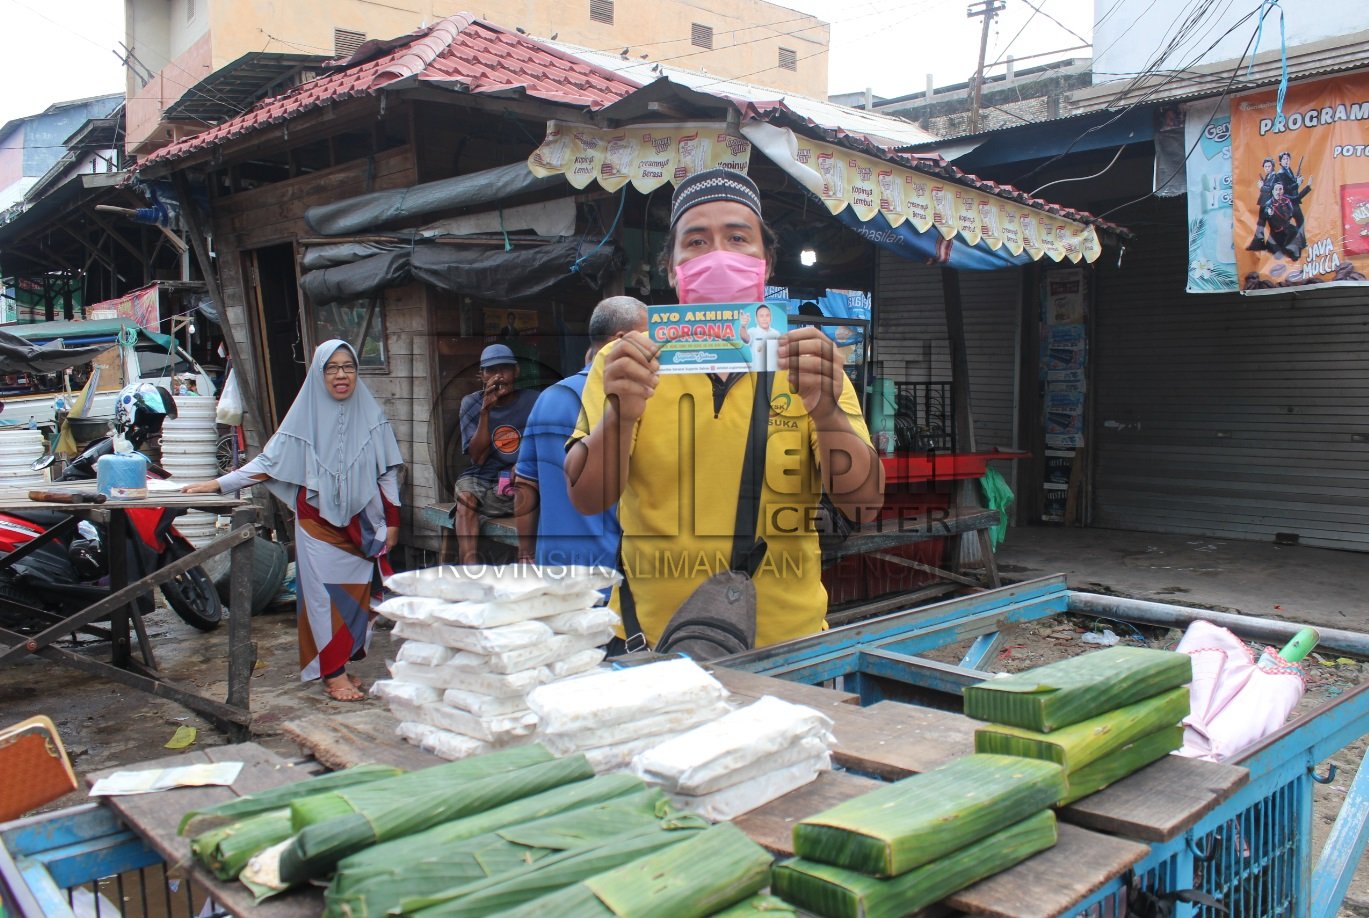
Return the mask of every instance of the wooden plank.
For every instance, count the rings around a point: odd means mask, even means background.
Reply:
[[[107,769],[87,776],[89,782],[117,771],[170,767],[210,762],[241,761],[245,765],[232,787],[180,788],[148,794],[99,798],[164,858],[169,869],[181,865],[230,915],[257,918],[301,918],[318,915],[322,908],[322,894],[316,887],[306,887],[256,905],[247,888],[236,882],[224,883],[190,858],[189,839],[176,835],[177,825],[185,812],[310,777],[308,768],[294,765],[252,742],[191,752],[133,766]]]
[[[339,715],[316,715],[282,723],[282,732],[332,771],[367,763],[385,764],[412,770],[441,764],[443,760],[405,741],[396,734],[397,721],[389,711],[378,708],[369,708]]]
[[[1201,761],[1170,754],[1116,784],[1061,809],[1060,816],[1062,820],[1102,832],[1150,842],[1168,841],[1178,836],[1249,782],[1248,769],[1226,764]]]
[[[779,857],[790,857],[794,855],[792,829],[796,822],[824,811],[848,800],[884,786],[884,782],[841,772],[821,772],[816,780],[733,820],[751,839]]]
[[[1149,846],[1125,839],[1113,838],[1060,822],[1058,844],[1017,865],[970,886],[948,897],[945,903],[962,912],[999,918],[1047,918],[1068,913],[1073,906],[1125,872],[1149,854]]]
[[[823,712],[833,705],[860,705],[860,696],[854,693],[765,676],[707,663],[704,667],[740,702],[749,703],[765,695],[770,695],[795,704],[807,705]]]
[[[833,751],[833,761],[843,768],[887,780],[895,780],[931,770],[973,752],[974,721],[961,715],[894,701],[884,701],[864,708],[847,705],[832,705],[823,711],[834,720],[833,733],[837,741]]]

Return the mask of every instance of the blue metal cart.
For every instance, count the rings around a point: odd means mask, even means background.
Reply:
[[[1141,888],[1160,896],[1181,896],[1173,905],[1175,915],[1219,915],[1217,909],[1181,898],[1194,889],[1220,902],[1230,916],[1335,916],[1364,848],[1369,817],[1369,781],[1361,770],[1349,791],[1330,836],[1317,858],[1311,848],[1313,784],[1331,779],[1318,771],[1328,758],[1369,733],[1369,683],[1364,684],[1292,723],[1244,753],[1238,762],[1250,777],[1171,837],[1140,837],[1150,852],[1124,875],[1113,877],[1069,908],[1066,914],[1103,918],[1124,917],[1129,889]],[[727,667],[812,685],[829,684],[859,696],[861,705],[900,702],[956,710],[961,689],[988,676],[981,668],[998,649],[1003,626],[1075,611],[1097,614],[1087,595],[1070,592],[1061,577],[1049,577],[861,622],[720,661]],[[94,884],[122,901],[122,914],[196,915],[204,906],[204,894],[183,883],[170,893],[160,857],[103,806],[90,805],[0,826],[0,899],[10,915],[70,916],[73,890]],[[968,641],[969,649],[959,664],[941,663],[918,655]],[[166,896],[165,906],[148,911],[139,897]],[[1251,619],[1251,625],[1271,625],[1267,620]]]
[[[1316,860],[1312,848],[1312,785],[1331,781],[1334,765],[1323,775],[1317,771],[1329,757],[1369,734],[1369,684],[1363,684],[1261,741],[1232,763],[1250,770],[1249,782],[1174,839],[1145,839],[1151,854],[1134,867],[1134,883],[1160,894],[1196,889],[1220,901],[1229,915],[1253,918],[1292,916],[1335,917],[1369,836],[1369,779],[1361,768],[1348,793],[1329,838]],[[1097,616],[1097,605],[1067,588],[1063,577],[1052,576],[878,618],[729,658],[723,664],[754,673],[812,684],[834,681],[836,687],[859,694],[863,706],[893,700],[944,706],[965,687],[990,675],[980,669],[1000,647],[1002,627],[1075,611]],[[1077,913],[1102,918],[1125,915],[1125,878],[1119,878],[1077,905]],[[958,666],[936,662],[917,655],[968,640],[972,643]],[[1220,914],[1215,909],[1182,900],[1174,904],[1176,916]],[[1250,619],[1251,626],[1273,624],[1265,620]]]

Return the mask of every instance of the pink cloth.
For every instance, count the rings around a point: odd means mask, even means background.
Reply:
[[[1191,624],[1176,649],[1192,657],[1193,680],[1190,684],[1190,714],[1184,721],[1186,740],[1177,754],[1216,762],[1233,756],[1281,727],[1306,690],[1302,669],[1279,658],[1271,647],[1258,662],[1247,645],[1229,630],[1199,619]]]

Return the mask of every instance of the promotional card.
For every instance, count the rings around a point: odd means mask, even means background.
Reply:
[[[784,303],[752,303],[676,305],[648,306],[649,338],[662,347],[659,357],[661,373],[750,372],[775,370],[778,366],[778,338],[789,330]]]

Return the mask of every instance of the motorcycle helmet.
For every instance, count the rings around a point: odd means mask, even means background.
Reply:
[[[115,411],[115,424],[121,430],[126,431],[135,426],[149,432],[159,431],[163,420],[177,417],[177,409],[173,398],[167,390],[148,382],[129,384],[121,390],[116,400]]]
[[[73,539],[68,546],[68,559],[80,581],[94,581],[108,574],[108,561],[99,531],[88,521],[83,520],[78,525],[78,537]]]

